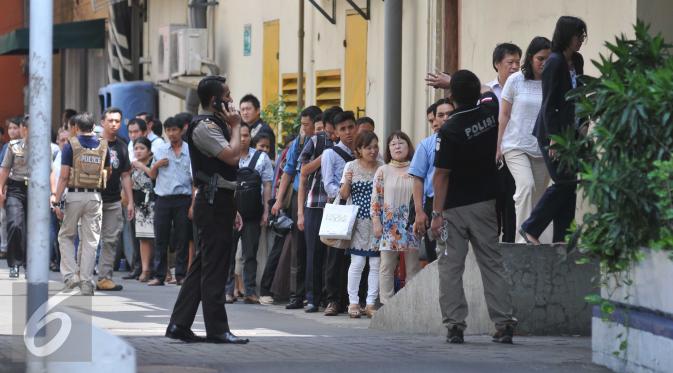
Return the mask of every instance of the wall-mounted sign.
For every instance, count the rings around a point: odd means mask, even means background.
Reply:
[[[244,24],[243,46],[243,50],[244,56],[250,56],[251,54],[251,28],[252,28],[251,24],[246,24],[245,26]]]

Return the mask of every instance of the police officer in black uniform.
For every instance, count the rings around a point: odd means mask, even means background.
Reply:
[[[225,306],[225,287],[232,249],[233,233],[236,217],[234,198],[235,183],[240,153],[240,135],[239,128],[241,118],[230,105],[232,101],[226,79],[218,76],[209,76],[200,81],[197,92],[203,109],[201,113],[192,120],[187,132],[187,140],[190,153],[194,183],[198,189],[193,202],[193,216],[199,243],[199,250],[192,263],[176,301],[166,333],[166,337],[191,342],[204,341],[190,330],[200,302],[202,306],[206,332],[205,342],[244,344],[249,340],[236,337],[230,331]]]

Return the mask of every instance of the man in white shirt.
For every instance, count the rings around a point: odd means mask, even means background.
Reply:
[[[501,238],[502,242],[514,242],[516,233],[516,216],[514,204],[515,182],[506,164],[503,162],[498,171],[498,191],[496,207],[497,211],[499,232],[502,233]],[[502,43],[497,45],[493,52],[493,57],[492,64],[497,73],[496,79],[486,83],[497,97],[500,103],[502,91],[509,76],[519,71],[522,52],[520,48],[514,44],[510,43]]]
[[[493,59],[492,63],[497,74],[497,78],[485,84],[495,93],[499,101],[501,97],[502,90],[508,77],[520,69],[520,62],[522,54],[522,50],[517,46],[511,43],[502,43],[497,45],[493,52]]]

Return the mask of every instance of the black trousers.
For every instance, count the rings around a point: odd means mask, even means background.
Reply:
[[[530,217],[522,224],[522,229],[527,233],[537,238],[541,235],[550,223],[554,221],[553,238],[553,242],[563,242],[575,215],[576,201],[576,191],[577,187],[575,171],[561,170],[557,161],[550,160],[548,153],[548,147],[544,144],[540,144],[542,154],[554,184],[547,188],[545,192],[531,213]]]
[[[350,257],[345,254],[345,250],[330,247],[326,247],[326,288],[327,302],[330,303],[334,302],[339,304],[341,306],[348,304],[346,287],[347,283],[347,271],[350,264]]]
[[[7,230],[7,260],[8,266],[26,266],[26,236],[27,186],[22,182],[15,181],[10,179],[7,185],[7,198],[5,203]]]
[[[304,208],[305,225],[304,232],[307,251],[306,282],[306,293],[308,303],[320,306],[322,299],[324,272],[325,255],[327,248],[325,244],[320,241],[319,232],[324,210],[321,208]]]
[[[260,287],[260,296],[273,296],[271,289],[282,252],[285,241],[287,235],[279,235],[275,233],[269,233],[274,235],[274,242],[270,252],[269,252],[266,264],[262,276]]]
[[[257,255],[261,233],[260,221],[256,219],[243,221],[243,226],[241,231],[234,231],[233,238],[232,247],[230,255],[230,263],[234,263],[239,240],[242,240],[242,256],[244,260],[244,265],[242,274],[244,282],[246,296],[256,295]],[[227,291],[229,294],[233,294],[235,285],[234,273],[235,271],[235,265],[231,265],[228,272]]]
[[[426,258],[428,263],[432,262],[437,259],[436,246],[436,241],[430,239],[428,232],[424,236],[424,240],[426,251]],[[424,207],[424,211],[428,217],[431,222],[431,218],[433,207],[433,202],[434,198],[430,197],[425,199]]]
[[[303,300],[305,296],[306,253],[306,240],[305,242],[304,232],[300,231],[296,225],[298,210],[297,192],[293,192],[291,203],[291,215],[292,219],[295,223],[292,229],[291,263],[290,268],[290,299],[292,300],[296,299]]]
[[[188,250],[185,250],[189,225],[188,212],[191,202],[191,195],[176,195],[174,196],[158,196],[155,202],[154,220],[155,240],[154,269],[153,267],[154,277],[162,281],[165,279],[166,275],[168,260],[168,246],[170,241],[172,229],[175,237],[174,248],[176,251],[175,276],[182,278],[186,275],[188,255]]]
[[[515,243],[516,223],[516,212],[513,198],[516,190],[516,187],[514,179],[505,163],[502,169],[498,170],[498,192],[496,198],[496,208],[498,223],[498,227],[502,242]]]
[[[226,277],[231,263],[229,259],[232,246],[235,214],[233,191],[219,190],[216,194],[213,206],[209,204],[201,189],[196,198],[194,208],[194,220],[197,230],[199,248],[179,293],[171,317],[171,323],[188,328],[192,326],[199,304],[201,304],[207,335],[215,335],[230,331],[225,306],[225,287]]]

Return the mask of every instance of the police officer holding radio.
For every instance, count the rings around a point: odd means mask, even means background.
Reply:
[[[7,234],[7,260],[10,271],[9,278],[19,278],[19,268],[26,265],[26,224],[27,190],[30,171],[27,162],[27,143],[26,145],[28,119],[24,118],[20,125],[21,138],[9,142],[8,148],[2,161],[0,171],[0,206],[4,204],[6,210]]]
[[[200,302],[202,306],[206,332],[205,342],[244,344],[249,340],[236,337],[231,333],[225,308],[225,287],[232,249],[234,223],[240,221],[237,217],[234,200],[234,191],[236,187],[236,176],[240,155],[240,129],[241,117],[231,106],[230,91],[225,78],[217,76],[209,76],[200,81],[197,91],[203,111],[193,119],[186,134],[189,147],[194,183],[197,189],[193,204],[193,217],[198,236],[199,248],[177,298],[166,333],[166,337],[192,342],[204,341],[204,338],[195,335],[191,329]]]

